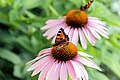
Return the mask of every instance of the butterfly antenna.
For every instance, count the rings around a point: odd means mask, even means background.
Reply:
[[[82,6],[81,5],[80,10],[84,11],[90,7],[94,0],[90,0],[85,6]]]

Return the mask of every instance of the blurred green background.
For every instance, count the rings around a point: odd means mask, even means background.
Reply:
[[[34,77],[30,77],[31,72],[26,72],[27,66],[24,64],[30,60],[31,60],[36,57],[38,52],[43,49],[49,47],[51,47],[51,41],[46,39],[47,38],[42,36],[42,35],[44,31],[41,31],[40,28],[45,25],[45,21],[49,19],[57,19],[63,16],[71,9],[79,9],[80,5],[84,5],[90,0],[0,0],[0,80],[37,80],[37,75]],[[97,40],[97,44],[94,47],[89,44],[88,42],[88,46],[87,50],[85,50],[79,45],[78,44],[78,49],[94,56],[93,60],[102,68],[102,72],[86,67],[87,71],[88,71],[90,80],[120,80],[120,0],[94,0],[94,2],[91,6],[86,12],[87,12],[89,16],[97,17],[107,23],[107,27],[109,28],[109,39],[102,38],[102,40]]]

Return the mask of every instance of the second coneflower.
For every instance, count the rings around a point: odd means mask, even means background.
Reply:
[[[83,65],[83,64],[89,67],[96,68],[94,69],[102,70],[88,57],[93,57],[83,52],[77,51],[77,47],[71,42],[68,41],[69,39],[67,35],[65,34],[63,29],[61,28],[58,32],[57,36],[55,40],[55,44],[51,47],[53,48],[48,48],[41,51],[39,53],[37,57],[31,61],[30,61],[26,64],[32,64],[31,67],[28,68],[28,71],[34,70],[32,74],[32,76],[36,75],[36,74],[40,73],[39,76],[38,80],[67,80],[68,78],[68,74],[69,76],[72,80],[88,80],[88,74],[86,70]]]
[[[100,34],[101,35],[106,38],[108,38],[108,35],[107,30],[109,30],[105,27],[106,25],[106,24],[97,18],[93,17],[88,17],[88,16],[84,10],[86,10],[88,7],[89,9],[89,7],[93,1],[89,1],[91,2],[88,2],[88,4],[84,6],[82,6],[80,10],[70,10],[66,15],[66,16],[61,19],[57,20],[50,20],[46,21],[46,25],[40,29],[43,30],[49,29],[42,35],[47,36],[47,39],[49,39],[53,37],[52,43],[56,42],[55,41],[56,35],[59,29],[62,28],[64,29],[66,34],[68,35],[70,39],[69,41],[75,44],[76,46],[78,42],[78,38],[80,38],[80,41],[83,48],[85,49],[87,48],[87,44],[86,39],[87,38],[89,42],[93,45],[95,45],[95,38],[100,39],[101,39],[101,38]]]

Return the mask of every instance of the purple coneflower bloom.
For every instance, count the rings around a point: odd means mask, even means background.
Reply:
[[[82,10],[70,10],[65,17],[62,18],[57,20],[50,20],[46,21],[46,25],[40,29],[43,30],[47,30],[43,35],[43,36],[47,36],[47,39],[49,39],[53,37],[52,43],[56,42],[55,41],[55,38],[57,33],[60,28],[62,28],[66,31],[65,32],[69,37],[71,42],[75,44],[76,45],[77,45],[79,38],[80,40],[80,42],[83,48],[85,49],[87,48],[87,44],[86,39],[87,38],[89,42],[93,45],[95,45],[96,41],[95,38],[99,39],[100,41],[101,37],[102,36],[108,39],[108,35],[107,30],[108,30],[105,26],[107,25],[99,19],[94,17],[88,17],[88,15]]]
[[[55,48],[57,47],[48,48],[43,50],[39,52],[38,56],[34,59],[28,62],[27,64],[32,64],[28,69],[28,71],[34,70],[32,74],[32,76],[36,75],[36,74],[40,73],[38,79],[39,80],[45,80],[43,79],[50,80],[67,80],[68,78],[68,74],[72,80],[88,80],[88,74],[86,70],[83,65],[87,65],[86,66],[94,68],[98,70],[102,70],[88,57],[92,57],[92,56],[87,54],[83,52],[77,51],[77,48],[73,43],[69,42],[69,44],[62,48],[58,50],[58,49]]]

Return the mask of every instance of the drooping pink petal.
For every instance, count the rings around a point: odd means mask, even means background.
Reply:
[[[36,68],[33,72],[31,76],[33,76],[39,73],[40,72],[42,72],[40,71],[46,67],[46,65],[47,65],[52,61],[50,60],[48,61]]]
[[[67,75],[68,77],[67,72],[66,63],[65,65],[64,61],[61,66],[60,73],[60,80],[67,80]]]
[[[78,51],[78,54],[84,57],[89,57],[93,58],[94,57],[90,55],[80,51]]]
[[[86,39],[81,29],[79,27],[78,29],[79,31],[80,41],[83,48],[86,49],[87,47]]]
[[[101,38],[101,37],[92,27],[88,27],[88,28],[94,36],[95,37],[100,40]]]
[[[71,64],[72,64],[76,74],[76,78],[80,79],[81,80],[82,80],[81,77],[82,76],[80,70],[78,66],[75,62],[75,61],[70,60]]]
[[[62,25],[58,25],[58,27],[54,28],[55,29],[51,31],[48,35],[47,39],[49,39],[56,35],[60,28],[64,28],[63,29],[66,27],[66,24],[60,24]]]
[[[101,70],[96,64],[96,63],[91,60],[92,59],[86,58],[86,59],[81,57],[77,57],[79,58],[76,58],[76,60],[89,67],[91,67],[99,70],[100,72]]]
[[[26,63],[28,66],[28,64],[32,64],[33,63],[41,58],[41,56],[39,56],[34,59]]]
[[[88,24],[97,24],[103,26],[107,25],[106,24],[106,23],[99,20],[89,19],[88,22]]]
[[[68,34],[70,43],[72,40],[73,34],[74,30],[75,29],[71,28],[69,33]]]
[[[89,28],[88,30],[85,26],[84,28],[82,28],[87,38],[92,45],[95,45],[95,41],[96,43],[94,36],[93,35],[89,30]]]
[[[47,56],[43,58],[34,63],[31,67],[26,70],[29,71],[33,70],[39,66],[43,64],[45,63],[43,62],[46,62],[50,60],[51,58],[51,56]]]
[[[45,79],[48,72],[51,68],[54,63],[54,61],[52,59],[51,61],[41,72],[39,76],[38,80],[44,80]]]
[[[76,45],[77,45],[78,41],[78,29],[76,28],[75,27],[72,39],[72,43]]]
[[[88,80],[88,74],[86,70],[82,64],[77,61],[75,61],[79,68],[81,72],[83,80]]]
[[[99,30],[95,28],[94,29],[94,30],[104,37],[108,39],[110,38],[107,36],[108,35]]]
[[[34,59],[26,63],[26,64],[30,64],[42,58],[44,56],[40,56],[45,53],[49,54],[50,53],[52,48],[49,48],[41,50],[38,54],[38,55],[39,56]]]
[[[66,64],[68,71],[68,73],[72,80],[75,80],[76,78],[76,74],[73,66],[70,61],[67,61]]]
[[[89,25],[101,28],[102,29],[108,31],[108,28],[105,27],[105,25],[103,25],[95,23],[90,23]]]
[[[46,48],[48,49],[44,49],[39,52],[38,55],[39,56],[43,55],[45,53],[50,53],[52,48]]]
[[[106,31],[100,27],[98,26],[100,25],[92,25],[93,27],[94,28],[99,30],[104,33],[108,35],[107,31]]]

